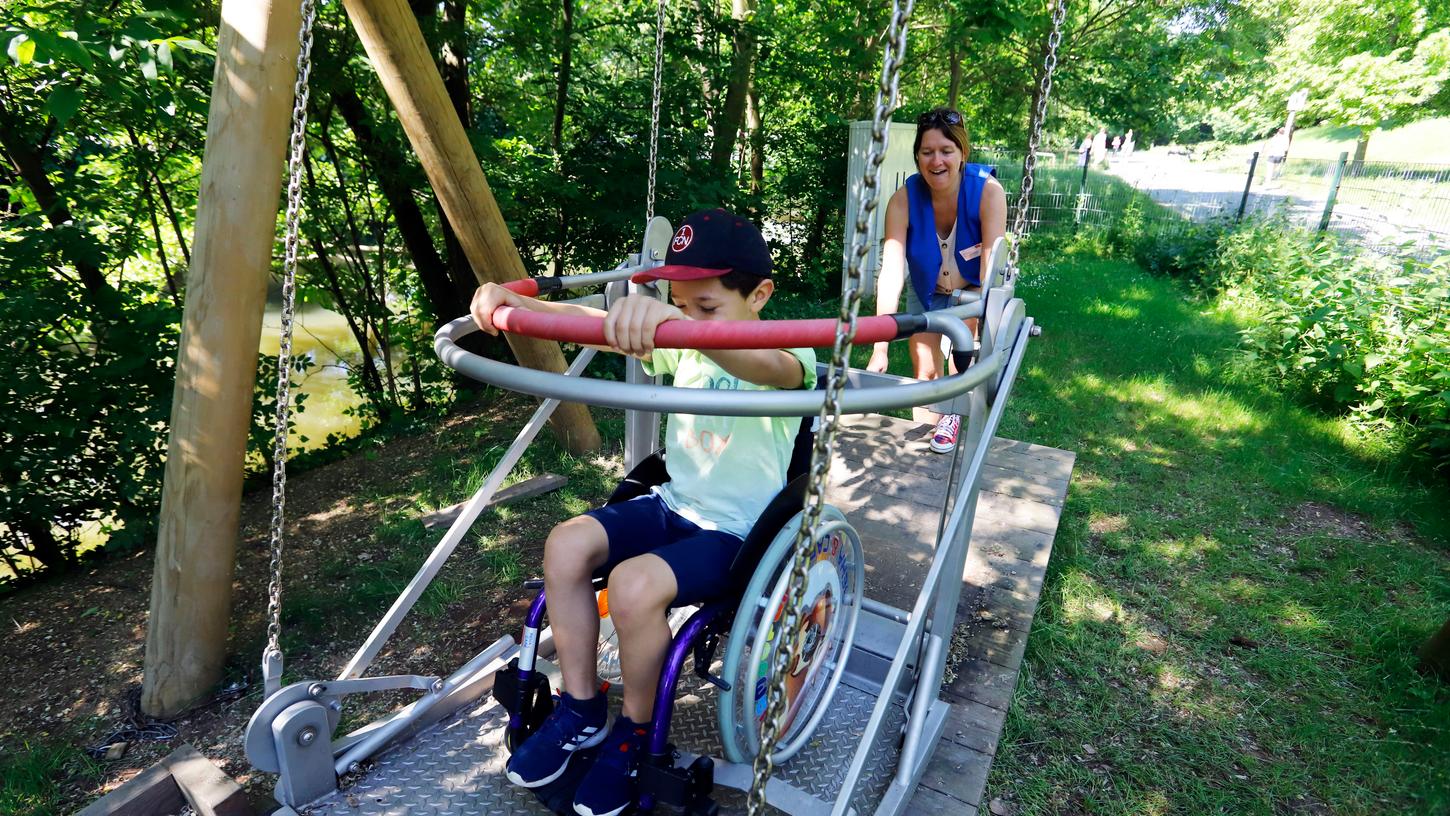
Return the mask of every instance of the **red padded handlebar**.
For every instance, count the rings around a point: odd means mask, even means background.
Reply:
[[[830,346],[835,342],[837,319],[824,318],[774,321],[694,321],[672,320],[659,325],[655,335],[655,346],[661,348],[716,349],[753,349]],[[493,313],[493,325],[507,332],[543,339],[598,346],[608,345],[604,337],[602,317],[550,314],[502,306]],[[881,315],[858,319],[854,345],[893,340],[900,336],[905,328],[899,316]],[[914,325],[907,333],[922,330]]]

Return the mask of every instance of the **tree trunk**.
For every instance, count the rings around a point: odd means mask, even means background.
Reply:
[[[363,101],[340,73],[331,90],[337,109],[352,132],[359,148],[376,170],[378,184],[392,214],[406,249],[422,284],[435,319],[440,322],[450,320],[467,312],[468,301],[460,298],[443,257],[439,254],[412,189],[395,169],[400,156],[387,150],[377,134]]]
[[[467,7],[464,0],[443,0],[441,5],[439,63],[442,78],[449,97],[465,130],[472,129],[471,98],[468,74],[466,36],[466,23]]]
[[[59,571],[74,564],[74,556],[60,544],[49,524],[32,518],[25,518],[15,522],[20,532],[28,541],[30,546],[27,555],[44,564],[47,570]]]
[[[45,173],[40,152],[22,140],[17,123],[0,99],[0,144],[15,172],[30,190],[41,210],[54,229],[58,229],[74,223],[67,204],[57,191]],[[66,258],[76,270],[93,306],[105,317],[112,318],[118,316],[117,292],[106,280],[102,271],[94,262],[79,258]]]
[[[950,78],[947,107],[957,110],[962,79],[962,56],[956,40],[949,29],[948,34],[952,39],[949,51],[949,66]]]
[[[748,97],[747,118],[748,139],[750,146],[750,193],[758,197],[763,191],[763,172],[765,157],[765,143],[759,98],[753,82],[752,81]]]
[[[563,23],[560,38],[560,60],[556,83],[555,105],[552,135],[552,147],[555,163],[555,171],[559,173],[561,186],[566,184],[563,163],[563,129],[571,75],[572,45],[574,26],[574,0],[562,0]],[[557,212],[553,260],[554,275],[563,275],[565,268],[565,251],[567,236],[567,198],[561,196]]]
[[[479,282],[506,282],[526,277],[523,263],[462,126],[450,108],[444,86],[428,53],[415,17],[401,0],[344,0],[345,8],[369,56],[450,221],[459,228],[458,236]],[[551,429],[570,452],[579,453],[595,450],[600,446],[600,436],[585,406],[565,402],[552,414]],[[522,364],[540,370],[561,373],[566,366],[558,344],[510,334],[506,338]]]
[[[1448,619],[1439,631],[1422,645],[1418,652],[1419,659],[1418,668],[1422,673],[1433,674],[1444,680],[1450,681],[1450,619]]]
[[[714,123],[714,140],[711,152],[711,164],[718,174],[727,171],[737,135],[742,128],[757,46],[757,37],[753,22],[756,0],[733,0],[732,16],[735,22],[731,66],[724,105],[720,109]]]

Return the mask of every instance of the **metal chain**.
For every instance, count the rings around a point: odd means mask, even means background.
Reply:
[[[1006,273],[1009,282],[1017,276],[1020,248],[1024,238],[1031,193],[1033,189],[1037,150],[1039,146],[1052,84],[1052,78],[1057,62],[1057,54],[1062,36],[1062,28],[1066,11],[1066,0],[1055,0],[1052,12],[1052,25],[1036,109],[1023,166],[1023,177],[1015,214]]]
[[[657,13],[656,42],[653,82],[646,210],[646,223],[653,219],[656,188],[659,121],[660,117],[664,30],[667,0],[659,0]]]
[[[271,695],[280,684],[280,670],[273,673],[268,670],[269,658],[280,668],[282,655],[279,643],[282,581],[282,562],[288,420],[290,411],[290,377],[296,273],[302,200],[302,176],[314,26],[316,12],[314,0],[301,0],[301,21],[288,162],[288,177],[280,339],[277,366],[276,410],[273,447],[274,466],[273,473],[272,514],[270,530],[270,581],[268,589],[268,616],[267,643],[263,657],[264,674],[268,685],[264,692]]]
[[[842,301],[820,420],[820,429],[814,440],[803,519],[796,533],[783,613],[777,621],[776,635],[770,646],[771,681],[767,688],[767,704],[759,751],[753,763],[754,781],[747,806],[750,816],[766,812],[766,786],[773,769],[773,756],[780,737],[784,712],[786,669],[799,658],[800,643],[793,635],[799,623],[799,608],[804,598],[808,567],[824,503],[824,492],[841,411],[839,400],[846,380],[851,342],[856,333],[862,290],[863,270],[868,249],[868,228],[879,198],[879,168],[885,158],[891,114],[896,108],[900,69],[906,47],[907,25],[915,0],[895,0],[873,120],[872,137],[856,211],[849,274],[843,284]]]

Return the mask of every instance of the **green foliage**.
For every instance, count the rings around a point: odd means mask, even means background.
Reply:
[[[101,777],[101,768],[75,747],[35,746],[22,743],[17,751],[0,754],[0,812],[12,816],[48,816],[62,811],[66,803],[62,787],[65,782],[80,779],[92,784]]]
[[[1450,298],[1450,256],[1428,263],[1409,258],[1396,261],[1352,253],[1327,236],[1304,235],[1275,222],[1254,222],[1223,237],[1216,262],[1229,289],[1228,298],[1257,317],[1243,332],[1247,352],[1270,382],[1331,409],[1349,411],[1364,424],[1410,427],[1414,444],[1440,467],[1450,464]]]

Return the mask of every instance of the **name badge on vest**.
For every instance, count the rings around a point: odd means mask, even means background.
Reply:
[[[982,245],[978,244],[962,250],[958,253],[964,261],[970,261],[979,258],[982,253]]]

